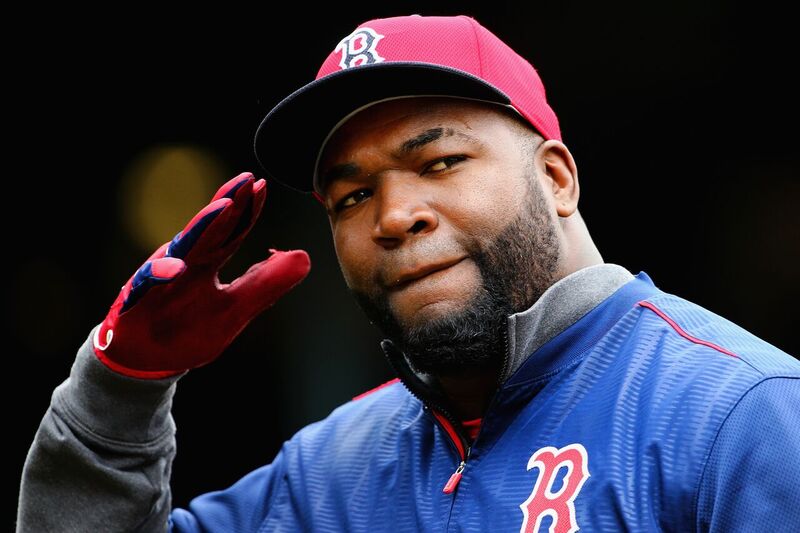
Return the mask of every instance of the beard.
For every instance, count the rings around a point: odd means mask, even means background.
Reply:
[[[507,316],[531,307],[556,280],[560,252],[556,224],[549,214],[542,188],[533,170],[529,168],[527,198],[522,210],[488,245],[477,245],[471,256],[479,269],[481,280],[478,290],[460,312],[451,313],[412,327],[404,327],[393,313],[384,292],[372,295],[350,288],[351,293],[372,323],[404,353],[414,371],[441,377],[464,376],[498,370],[506,355]]]

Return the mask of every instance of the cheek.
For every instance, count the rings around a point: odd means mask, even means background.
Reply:
[[[480,173],[475,173],[460,187],[442,191],[441,209],[461,232],[486,243],[517,215],[527,193],[519,181],[507,173],[497,169]]]
[[[369,254],[364,248],[364,243],[363,239],[353,235],[353,231],[336,230],[334,233],[334,246],[340,268],[346,283],[351,288],[358,288],[364,286],[365,282],[370,276],[371,270],[368,262]]]

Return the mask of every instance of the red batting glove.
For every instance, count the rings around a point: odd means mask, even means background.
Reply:
[[[273,249],[267,259],[251,266],[243,275],[228,284],[220,283],[218,272],[239,247],[261,212],[266,196],[266,181],[256,180],[251,172],[243,172],[222,186],[209,204],[198,213],[174,239],[158,248],[126,283],[94,337],[94,350],[98,358],[112,370],[131,377],[150,379],[164,378],[209,363],[220,355],[251,320],[305,278],[310,269],[310,259],[304,250],[281,251]]]

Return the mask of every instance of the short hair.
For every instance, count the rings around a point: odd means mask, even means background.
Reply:
[[[524,158],[531,161],[536,150],[545,139],[543,135],[529,122],[516,111],[508,107],[504,106],[500,108],[501,112],[507,116],[515,137],[518,141],[519,147]]]

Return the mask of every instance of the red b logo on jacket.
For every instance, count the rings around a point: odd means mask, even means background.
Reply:
[[[574,502],[583,484],[589,476],[587,451],[581,444],[575,443],[559,449],[552,447],[544,447],[533,453],[528,462],[527,470],[537,467],[539,471],[538,478],[531,494],[526,501],[519,506],[525,516],[519,533],[537,533],[544,517],[548,515],[552,518],[551,533],[573,533],[579,529],[576,520]],[[557,492],[552,491],[557,474],[562,466],[568,469]]]

